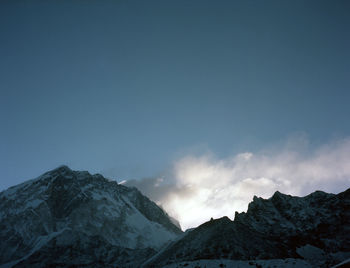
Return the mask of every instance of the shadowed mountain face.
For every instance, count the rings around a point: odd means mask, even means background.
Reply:
[[[108,180],[98,174],[92,175],[87,172],[72,171],[67,166],[63,166],[44,174],[38,178],[8,189],[0,193],[0,265],[8,263],[20,267],[44,267],[49,265],[58,266],[81,265],[99,267],[105,267],[118,265],[127,266],[137,266],[153,254],[165,244],[179,236],[183,232],[172,221],[164,211],[142,194],[135,188],[129,188]]]
[[[314,267],[326,267],[350,257],[350,189],[337,195],[317,191],[305,197],[294,197],[277,192],[269,199],[255,198],[249,205],[247,213],[236,213],[234,222],[225,217],[207,222],[193,230],[188,232],[180,239],[172,243],[148,261],[145,265],[158,267],[176,262],[204,259],[222,259],[245,260],[268,259],[305,258]]]
[[[92,175],[87,172],[73,171],[66,166],[62,166],[37,178],[11,188],[0,193],[0,267],[141,267],[161,267],[168,264],[178,264],[182,261],[201,260],[209,259],[246,260],[249,267],[250,260],[263,260],[295,258],[304,259],[296,262],[296,268],[300,263],[306,267],[328,267],[350,257],[350,189],[337,195],[317,191],[305,197],[294,197],[276,192],[269,200],[255,197],[249,205],[247,213],[236,213],[234,222],[226,217],[209,221],[190,231],[183,233],[178,226],[164,211],[134,188],[129,188],[106,179],[98,174]]]

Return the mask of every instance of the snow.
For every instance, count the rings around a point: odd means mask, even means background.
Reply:
[[[38,199],[35,199],[31,200],[26,203],[24,208],[22,209],[25,210],[29,208],[34,209],[44,202],[43,200]]]
[[[314,207],[310,205],[319,201],[315,198],[322,194],[311,195],[304,199],[288,196],[278,193],[268,200],[255,198],[248,211],[235,216],[237,226],[224,218],[216,222],[221,225],[206,224],[199,232],[188,230],[184,233],[172,226],[168,216],[135,189],[129,188],[108,180],[97,174],[92,176],[87,172],[75,172],[66,167],[62,167],[51,172],[46,173],[36,179],[29,181],[0,193],[0,200],[4,200],[0,205],[0,225],[5,227],[0,231],[4,239],[3,244],[12,246],[2,248],[4,254],[2,268],[12,267],[22,261],[30,261],[34,252],[42,251],[53,243],[46,244],[54,238],[57,244],[63,247],[70,246],[76,241],[80,241],[79,247],[89,246],[89,242],[96,237],[100,243],[98,257],[105,258],[106,254],[114,255],[110,248],[124,248],[131,259],[139,251],[152,248],[151,253],[145,253],[138,262],[144,262],[144,266],[169,262],[173,260],[179,262],[162,267],[174,268],[179,267],[280,267],[301,268],[316,267],[329,256],[333,264],[346,259],[348,261],[333,267],[350,264],[349,254],[336,252],[330,254],[313,245],[298,244],[297,253],[305,259],[282,259],[242,261],[225,259],[186,261],[181,262],[177,252],[189,252],[181,260],[197,258],[194,254],[188,258],[192,251],[209,248],[213,249],[216,242],[220,242],[225,248],[227,241],[220,238],[220,233],[226,234],[223,229],[227,226],[227,234],[242,235],[238,237],[244,239],[244,232],[239,232],[242,226],[248,226],[259,234],[271,233],[284,235],[289,232],[293,233],[297,230],[305,233],[316,228],[321,218],[337,226],[339,210],[334,218],[332,213],[337,208],[318,205]],[[322,241],[337,246],[343,242],[339,235],[338,240]],[[241,259],[268,258],[262,255],[248,255]],[[261,250],[268,241],[264,239],[262,243],[257,245]],[[215,258],[231,257],[218,252]],[[60,186],[59,195],[52,195],[52,190],[57,190]],[[239,251],[239,245],[235,242],[231,246]],[[269,258],[280,258],[281,255],[269,255]],[[264,253],[274,252],[269,246]],[[199,255],[199,258],[205,258],[211,255]],[[83,256],[79,261],[85,261]],[[56,218],[55,211],[59,211]],[[66,260],[70,260],[67,254]],[[291,250],[295,250],[296,245]],[[154,250],[159,250],[157,254]]]
[[[128,204],[132,209],[133,213],[127,216],[126,220],[126,224],[136,233],[142,233],[146,237],[144,247],[148,247],[148,246],[152,247],[159,248],[166,242],[169,240],[174,240],[177,236],[177,235],[168,231],[164,227],[157,223],[149,221],[143,214],[142,215],[126,197],[121,199]],[[130,233],[128,237],[131,241],[136,241],[134,233]],[[135,246],[137,245],[132,245]]]
[[[76,240],[82,241],[81,248],[92,237],[97,237],[102,244],[99,254],[105,254],[104,250],[113,246],[117,248],[121,247],[128,251],[137,250],[135,254],[141,254],[142,258],[146,258],[147,254],[143,256],[138,250],[149,248],[158,249],[182,232],[168,227],[170,220],[165,214],[160,213],[160,209],[136,190],[120,185],[114,181],[108,180],[97,174],[91,175],[87,172],[72,171],[67,167],[63,166],[24,183],[20,184],[0,193],[0,211],[0,225],[5,227],[0,230],[1,237],[6,239],[2,245],[12,245],[7,248],[2,247],[0,258],[3,267],[10,267],[21,261],[27,261],[36,252],[41,251],[43,246],[55,236],[57,243],[61,243],[63,247],[71,245]],[[146,207],[145,211],[139,211],[139,202],[143,202],[141,207]],[[60,195],[52,195],[52,190],[56,190]],[[54,211],[58,211],[58,216],[54,215]]]
[[[31,255],[37,251],[42,247],[48,242],[52,239],[56,237],[61,234],[69,228],[65,228],[57,232],[53,232],[50,234],[46,236],[39,236],[34,244],[34,246],[28,254],[27,254],[23,257],[17,260],[16,260],[0,265],[0,268],[8,268],[12,267],[18,263],[26,259],[31,256]]]
[[[348,259],[347,259],[340,263],[336,265],[331,267],[332,268],[345,267],[343,268],[347,267],[350,267],[350,258]]]
[[[178,268],[182,267],[191,268],[199,267],[214,268],[223,267],[230,268],[228,267],[243,268],[248,268],[259,267],[264,268],[273,267],[296,268],[312,268],[311,264],[304,260],[296,259],[283,259],[261,260],[240,261],[236,260],[217,259],[215,260],[205,260],[189,261],[185,261],[180,263],[176,263],[163,266],[163,268]]]
[[[305,259],[310,260],[323,260],[325,255],[324,251],[323,250],[311,245],[308,244],[304,246],[297,248],[296,252]]]

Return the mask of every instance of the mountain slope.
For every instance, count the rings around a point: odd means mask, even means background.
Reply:
[[[102,266],[114,265],[132,266],[136,265],[144,260],[169,241],[174,239],[182,232],[172,221],[164,211],[142,194],[135,188],[129,188],[108,180],[98,174],[92,175],[87,172],[73,171],[64,165],[56,169],[46,173],[36,179],[25,182],[0,193],[0,264],[11,263],[19,267],[34,266],[42,267],[50,265],[65,266],[69,264],[75,265]]]
[[[226,217],[204,223],[186,234],[180,239],[172,243],[158,254],[145,263],[145,266],[160,266],[171,263],[203,259],[218,259],[247,260],[270,259],[303,258],[307,260],[316,267],[325,266],[338,262],[350,255],[350,189],[337,195],[317,191],[305,197],[294,197],[277,192],[269,199],[255,198],[249,205],[247,213],[236,213],[234,222]]]

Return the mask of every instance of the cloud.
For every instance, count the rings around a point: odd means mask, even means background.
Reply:
[[[153,177],[149,178],[145,178],[140,180],[136,180],[136,179],[124,181],[123,185],[127,186],[131,186],[135,187],[140,190],[144,194],[149,197],[160,205],[164,203],[160,201],[165,199],[165,197],[175,191],[174,190],[175,185],[167,183],[164,183],[164,179],[161,177],[157,177],[151,178]]]
[[[214,154],[208,153],[199,156],[191,155],[184,156],[174,163],[172,173],[166,178],[150,178],[141,180],[127,181],[126,185],[135,186],[160,205],[172,216],[179,220],[183,229],[194,227],[210,219],[225,216],[233,218],[235,211],[245,211],[249,203],[255,195],[266,198],[270,197],[276,190],[285,193],[295,195],[305,195],[316,190],[322,190],[328,192],[340,192],[350,186],[350,139],[345,139],[323,145],[311,151],[306,149],[308,140],[302,139],[297,140],[289,141],[283,146],[260,152],[245,152],[225,158],[217,158]]]

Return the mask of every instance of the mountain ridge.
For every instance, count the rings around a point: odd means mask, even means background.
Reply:
[[[249,264],[253,259],[258,266],[270,263],[288,264],[295,263],[304,267],[328,267],[350,258],[350,188],[338,194],[334,194],[317,191],[303,197],[291,196],[277,191],[268,199],[254,196],[246,212],[236,213],[233,221],[226,216],[217,219],[212,219],[184,233],[164,210],[134,187],[127,187],[96,173],[92,175],[86,171],[74,171],[64,165],[45,173],[35,179],[29,180],[0,192],[0,267],[142,267],[157,267],[195,264],[199,260],[205,265],[212,267],[204,260],[217,260],[224,259],[229,263]]]
[[[182,232],[171,220],[167,214],[152,201],[143,195],[135,188],[129,188],[114,181],[108,180],[99,174],[92,175],[86,171],[72,171],[68,166],[60,166],[36,178],[10,188],[0,193],[0,259],[0,264],[17,261],[16,267],[23,267],[37,263],[50,263],[54,258],[56,265],[62,265],[67,262],[73,264],[85,263],[93,266],[122,265],[131,267],[153,254],[161,247],[169,241],[174,239]],[[122,254],[126,255],[121,260],[115,257]],[[138,256],[137,260],[133,260],[132,255]],[[97,245],[101,252],[96,252]],[[113,252],[115,256],[109,255]],[[81,252],[83,256],[79,256]]]
[[[217,219],[213,219],[184,234],[182,238],[173,242],[164,249],[155,257],[143,264],[147,267],[159,267],[177,262],[192,261],[206,259],[224,259],[248,261],[252,260],[285,259],[289,258],[306,260],[310,263],[310,267],[328,267],[346,259],[350,257],[350,188],[338,194],[330,194],[320,191],[314,192],[304,197],[299,197],[283,194],[277,191],[268,199],[253,197],[253,201],[249,204],[247,212],[236,213],[233,222],[227,216]],[[310,258],[311,254],[317,256]]]

